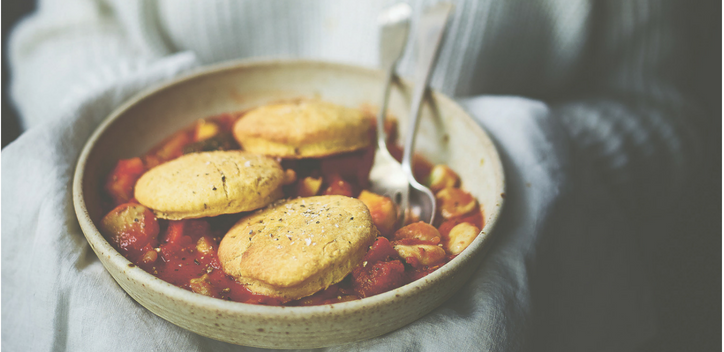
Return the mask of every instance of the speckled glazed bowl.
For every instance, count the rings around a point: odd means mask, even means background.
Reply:
[[[383,72],[347,65],[310,61],[265,61],[261,62],[240,62],[209,67],[174,81],[141,93],[115,110],[97,129],[88,141],[78,161],[73,184],[73,199],[78,219],[86,238],[106,269],[129,295],[146,308],[172,323],[202,335],[236,344],[272,348],[309,348],[335,345],[371,338],[401,328],[426,314],[452,296],[479,267],[503,203],[504,175],[496,149],[486,133],[451,99],[435,92],[425,102],[416,149],[434,163],[446,163],[460,174],[463,187],[478,199],[484,212],[485,225],[477,239],[460,255],[443,267],[422,279],[386,293],[356,301],[309,307],[273,307],[238,303],[207,297],[173,286],[136,267],[113,248],[99,232],[96,225],[101,218],[100,193],[103,181],[118,159],[138,156],[169,135],[197,119],[220,113],[244,110],[276,100],[295,98],[317,98],[351,107],[376,107],[381,97]],[[389,109],[400,121],[400,126],[405,126],[411,98],[410,86],[399,82],[393,89]]]

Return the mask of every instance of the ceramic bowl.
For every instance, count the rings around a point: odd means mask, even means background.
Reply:
[[[97,226],[101,218],[100,193],[104,179],[117,160],[141,155],[164,138],[197,119],[221,113],[244,110],[277,100],[299,98],[317,98],[346,106],[375,108],[379,103],[384,79],[381,71],[342,64],[296,60],[290,61],[238,62],[209,67],[141,93],[115,110],[97,129],[87,142],[78,161],[73,184],[73,200],[79,222],[88,242],[110,274],[131,297],[157,315],[176,325],[211,338],[241,345],[271,348],[311,348],[335,345],[372,338],[400,328],[427,314],[453,295],[479,267],[503,203],[504,176],[496,148],[484,131],[464,110],[448,97],[434,92],[428,95],[423,108],[416,149],[434,163],[445,163],[460,174],[463,187],[477,198],[484,212],[485,225],[479,236],[465,251],[440,269],[417,281],[386,293],[356,301],[309,307],[279,307],[244,304],[207,297],[173,286],[136,267],[113,248],[100,233]],[[389,108],[400,121],[400,127],[405,126],[411,98],[411,87],[406,82],[397,82],[393,88]]]

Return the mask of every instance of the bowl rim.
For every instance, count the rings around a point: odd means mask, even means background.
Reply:
[[[83,183],[87,160],[99,139],[120,116],[140,102],[173,87],[198,78],[223,72],[263,67],[300,65],[313,67],[320,66],[368,75],[384,75],[381,70],[351,64],[307,59],[255,59],[251,60],[237,60],[196,68],[185,74],[142,90],[117,107],[99,124],[86,142],[78,159],[73,177],[72,192],[74,208],[80,225],[86,239],[98,256],[107,256],[110,262],[126,274],[131,280],[144,283],[148,289],[193,305],[223,311],[234,315],[253,316],[262,315],[267,318],[306,318],[317,315],[327,315],[333,312],[345,312],[356,311],[386,304],[398,297],[425,290],[473,258],[477,254],[483,255],[481,246],[487,246],[492,239],[491,235],[505,203],[506,180],[503,167],[497,147],[484,129],[454,100],[438,92],[431,89],[431,94],[436,101],[442,101],[465,117],[465,122],[470,125],[475,134],[491,146],[495,171],[501,176],[496,188],[501,192],[496,196],[497,206],[492,212],[484,211],[484,225],[479,235],[466,250],[441,267],[424,277],[393,290],[359,300],[314,306],[270,306],[230,301],[204,296],[173,285],[155,276],[136,266],[117,251],[102,235],[90,217],[84,200]],[[401,83],[409,87],[409,81],[401,79]]]

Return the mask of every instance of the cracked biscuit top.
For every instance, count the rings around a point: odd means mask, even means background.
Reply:
[[[284,302],[308,296],[340,281],[358,265],[377,236],[378,232],[364,203],[357,199],[343,196],[327,195],[279,202],[239,220],[229,231],[220,243],[218,253],[224,272],[232,277],[255,293],[279,298]]]
[[[244,150],[261,154],[291,159],[316,158],[358,150],[370,145],[372,138],[372,121],[359,110],[324,102],[311,100],[267,105],[259,107],[249,112],[237,121],[233,129],[234,136]]]
[[[284,179],[284,172],[278,162],[268,157],[241,151],[214,151],[188,154],[153,168],[141,176],[135,185],[135,197],[139,203],[152,209],[158,218],[175,220],[206,217],[250,211],[261,208],[282,197],[282,186]]]

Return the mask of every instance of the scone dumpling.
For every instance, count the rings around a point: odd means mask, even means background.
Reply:
[[[342,280],[361,261],[378,234],[367,207],[358,199],[341,196],[319,196],[298,199],[277,203],[240,220],[233,226],[220,243],[218,254],[224,271],[255,293],[276,297],[286,302],[308,296]]]
[[[325,102],[315,101],[300,101],[302,102],[275,104],[262,106],[249,112],[236,122],[233,131],[235,138],[244,149],[251,152],[285,158],[314,158],[354,151],[370,145],[372,124],[361,111]]]
[[[153,168],[141,176],[135,185],[135,198],[143,205],[152,209],[159,218],[175,220],[213,216],[249,211],[261,208],[282,197],[282,184],[284,180],[284,172],[278,162],[268,157],[241,151],[214,151],[188,154]]]

